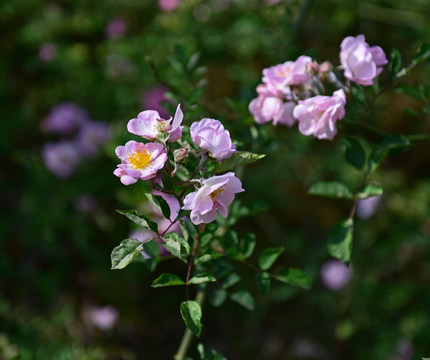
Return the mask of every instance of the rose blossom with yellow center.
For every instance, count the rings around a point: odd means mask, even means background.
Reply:
[[[147,151],[146,149],[141,149],[143,150],[138,150],[130,155],[128,158],[129,163],[136,169],[143,169],[147,167],[150,162],[152,153]]]

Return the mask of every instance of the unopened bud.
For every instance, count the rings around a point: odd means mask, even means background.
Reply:
[[[189,150],[188,148],[180,148],[175,150],[174,151],[174,158],[175,162],[181,162],[185,160],[188,156]]]

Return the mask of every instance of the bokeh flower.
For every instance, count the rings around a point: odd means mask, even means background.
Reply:
[[[102,307],[96,307],[91,310],[90,315],[90,319],[93,325],[97,327],[102,330],[109,330],[114,327],[118,320],[119,313],[117,308],[113,306],[110,305]]]
[[[167,160],[167,156],[162,145],[161,144],[151,143],[144,144],[131,140],[124,145],[126,146],[118,146],[115,151],[117,156],[121,159],[121,163],[114,172],[116,176],[120,177],[121,181],[124,185],[129,185],[135,183],[138,179],[147,180],[156,176],[158,171],[163,168],[165,163]]]
[[[112,39],[116,39],[121,37],[126,33],[128,25],[127,26],[127,21],[122,17],[116,17],[111,20],[108,23],[105,30],[107,37]]]
[[[80,153],[84,156],[91,157],[95,155],[103,144],[107,141],[110,135],[110,131],[108,123],[100,121],[85,121],[81,126],[78,132],[76,140],[76,144],[78,148]]]
[[[244,191],[241,182],[232,171],[223,175],[218,176],[214,176],[208,179],[202,181],[202,185],[198,190],[187,195],[184,200],[184,205],[182,209],[187,210],[191,210],[190,219],[196,225],[203,223],[209,223],[215,220],[218,211],[222,217],[226,218],[228,214],[227,206],[231,204],[234,199],[234,194],[239,193]]]
[[[67,140],[63,140],[56,143],[49,142],[44,145],[42,149],[42,155],[45,165],[49,171],[58,177],[63,178],[68,178],[75,173],[77,167],[81,161],[81,157],[79,152],[76,146],[73,142]]]
[[[383,66],[388,63],[384,51],[378,46],[370,47],[365,41],[364,35],[359,35],[355,37],[348,36],[344,39],[341,44],[340,60],[344,70],[344,76],[352,81],[365,86],[371,85],[374,83],[374,79],[382,72]]]
[[[356,208],[356,212],[357,216],[363,219],[367,219],[374,215],[378,208],[382,198],[382,196],[373,196],[363,199],[358,199],[357,201]]]
[[[205,118],[198,122],[194,122],[191,126],[190,131],[193,142],[202,149],[208,151],[211,157],[219,161],[229,158],[236,151],[236,147],[231,140],[229,131],[225,129],[220,121],[213,119]]]
[[[294,117],[298,119],[299,123],[299,129],[302,134],[307,136],[312,134],[319,139],[327,139],[332,140],[337,133],[336,122],[345,116],[345,106],[346,100],[344,91],[341,89],[334,92],[332,96],[323,96],[319,95],[311,98],[299,101],[298,105],[294,109],[293,113]]]
[[[342,262],[338,260],[330,260],[322,265],[320,274],[322,282],[327,288],[334,290],[339,290],[343,288],[350,280],[353,274],[353,270],[351,265],[348,267]]]
[[[63,102],[53,107],[49,114],[47,116],[42,122],[41,126],[43,131],[55,133],[63,135],[68,135],[72,133],[78,129],[81,125],[89,119],[88,113],[83,109],[78,106],[72,102]]]

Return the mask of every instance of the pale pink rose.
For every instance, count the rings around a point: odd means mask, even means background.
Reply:
[[[229,158],[236,151],[236,147],[231,140],[229,131],[225,129],[220,121],[213,119],[205,118],[198,122],[193,123],[190,128],[191,137],[194,143],[202,149],[208,151],[211,157],[219,161]]]
[[[249,110],[257,123],[262,124],[273,120],[273,125],[282,124],[291,126],[297,121],[293,116],[293,110],[295,106],[295,102],[284,102],[278,91],[276,91],[264,84],[257,86],[257,91],[259,95],[256,99],[253,99],[249,105]]]
[[[338,260],[330,260],[322,265],[320,276],[323,283],[327,288],[334,290],[339,290],[348,284],[353,274],[352,266],[347,267],[344,263]]]
[[[370,47],[365,41],[364,35],[359,35],[356,37],[346,37],[341,44],[340,60],[344,70],[344,76],[352,81],[365,86],[371,85],[374,83],[374,79],[382,72],[383,66],[388,63],[384,51],[378,46]]]
[[[155,140],[161,132],[165,132],[169,134],[169,142],[177,141],[182,135],[182,126],[180,126],[183,119],[183,112],[178,104],[173,120],[171,116],[168,120],[162,118],[158,112],[153,110],[147,110],[139,113],[137,118],[130,120],[127,125],[127,128],[130,133],[138,135],[149,140]]]
[[[231,204],[234,199],[234,194],[239,193],[244,191],[241,182],[232,171],[223,175],[218,176],[214,176],[208,179],[202,181],[202,185],[198,190],[187,195],[184,200],[184,205],[182,209],[187,210],[191,210],[190,219],[196,225],[203,223],[209,223],[215,220],[218,211],[222,217],[226,218],[228,214],[227,206]]]
[[[115,151],[116,155],[121,159],[121,163],[114,172],[115,175],[121,178],[121,182],[125,185],[129,185],[135,183],[138,179],[147,180],[155,177],[158,171],[163,168],[165,163],[167,160],[167,156],[162,145],[155,143],[150,143],[144,144],[131,140],[124,145],[126,146],[118,146]]]
[[[327,139],[332,140],[337,133],[336,122],[337,120],[341,120],[345,115],[345,108],[346,99],[344,91],[341,89],[334,92],[332,96],[317,96],[304,100],[299,101],[299,103],[294,109],[293,114],[299,123],[299,129],[302,134],[307,136],[312,134],[319,139]]]
[[[263,76],[262,81],[265,83],[283,91],[285,87],[293,85],[301,85],[310,80],[312,76],[311,70],[310,66],[312,62],[311,58],[307,56],[300,56],[295,62],[289,61],[282,64],[279,64],[263,70]]]

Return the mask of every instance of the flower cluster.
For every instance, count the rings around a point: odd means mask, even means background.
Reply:
[[[44,145],[42,151],[43,159],[47,168],[55,175],[61,178],[68,178],[74,173],[78,165],[85,159],[91,158],[95,156],[101,147],[109,138],[110,131],[107,123],[100,121],[95,121],[91,119],[86,111],[75,104],[71,102],[65,102],[55,106],[41,124],[41,128],[43,132],[60,135],[60,140],[56,142],[49,142]]]
[[[191,145],[183,138],[183,128],[182,123],[184,115],[179,104],[174,115],[166,119],[162,118],[157,110],[146,110],[139,113],[137,117],[130,120],[127,125],[127,131],[148,141],[146,143],[130,140],[123,146],[118,146],[115,151],[121,161],[114,173],[124,185],[130,185],[135,183],[140,179],[145,181],[156,190],[155,194],[162,196],[171,208],[171,214],[176,214],[173,218],[167,219],[163,218],[158,229],[159,234],[148,234],[154,238],[159,238],[173,229],[177,220],[180,202],[184,203],[182,209],[191,211],[190,217],[193,224],[209,223],[215,220],[218,213],[225,218],[228,213],[227,208],[234,199],[234,194],[244,191],[239,179],[231,172],[222,175],[212,176],[204,179],[205,174],[204,163],[210,158],[216,161],[220,161],[230,158],[236,151],[236,145],[232,142],[229,131],[225,129],[221,122],[215,119],[205,118],[191,124],[189,131],[190,139],[196,148],[191,149]],[[187,169],[191,176],[187,181],[177,181],[175,175],[180,166],[184,167],[190,155],[198,159],[198,165]],[[168,190],[163,184],[163,174],[171,184]],[[188,191],[192,184],[196,191]],[[203,177],[200,179],[193,178],[198,174]]]
[[[249,109],[256,122],[260,124],[272,121],[274,125],[281,124],[292,127],[298,121],[299,131],[305,136],[312,135],[319,139],[327,139],[332,140],[337,133],[336,122],[342,119],[345,115],[346,94],[349,90],[348,86],[342,83],[333,71],[333,66],[328,62],[319,64],[307,56],[301,56],[296,60],[279,64],[263,70],[262,84],[257,87],[258,97],[252,100],[249,105]],[[358,84],[366,86],[373,84],[376,78],[382,71],[384,65],[388,63],[384,51],[378,46],[370,47],[365,41],[364,34],[356,37],[348,37],[343,40],[341,46],[340,58],[345,78]],[[329,82],[330,87],[334,86],[338,90],[326,95],[324,82]]]

